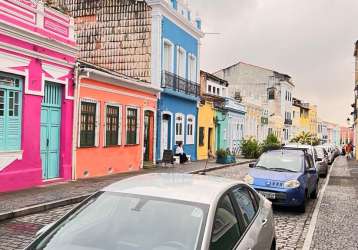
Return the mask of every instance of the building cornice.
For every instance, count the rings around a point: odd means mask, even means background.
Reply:
[[[58,52],[60,52],[66,55],[73,57],[76,55],[77,51],[77,47],[74,45],[70,45],[50,39],[48,38],[32,32],[19,27],[14,26],[2,20],[0,23],[0,33],[20,40],[28,42],[32,44],[52,50]]]
[[[164,0],[146,0],[147,4],[152,8],[152,15],[161,15],[161,14],[168,18],[176,24],[181,28],[193,36],[197,38],[203,38],[204,36],[204,32],[203,32],[194,26],[190,21],[186,19],[170,6],[168,2]]]
[[[108,83],[115,85],[120,86],[131,89],[144,91],[153,94],[157,94],[162,91],[162,89],[158,87],[154,86],[149,83],[140,82],[135,79],[133,79],[115,74],[115,73],[111,74],[101,70],[92,68],[81,68],[80,76],[81,75],[86,76],[82,78],[86,78],[91,79]]]

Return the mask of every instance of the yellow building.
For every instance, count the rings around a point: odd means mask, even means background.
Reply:
[[[197,160],[203,160],[207,159],[210,151],[215,156],[216,130],[216,124],[215,126],[216,114],[215,103],[220,106],[224,102],[227,95],[228,82],[209,73],[202,71],[200,73],[200,101],[198,113],[198,122],[197,145]]]
[[[215,110],[212,102],[204,100],[202,100],[199,105],[198,118],[198,137],[197,156],[198,160],[203,160],[208,158],[209,149],[213,153],[215,153],[215,123],[214,125]]]
[[[246,139],[251,138],[253,138],[261,142],[265,139],[266,139],[267,133],[267,126],[263,126],[262,122],[263,112],[263,108],[259,105],[247,102],[245,102],[246,109],[245,120],[245,125],[244,136]]]
[[[317,136],[318,121],[317,112],[317,105],[309,105],[309,131],[312,135]]]
[[[293,98],[293,105],[295,113],[295,115],[294,119],[295,119],[297,115],[299,118],[299,120],[297,128],[296,135],[301,133],[303,132],[308,133],[306,132],[310,132],[310,123],[309,112],[310,108],[308,103],[304,103],[300,100],[295,98]],[[296,111],[297,113],[299,109],[299,114],[296,114]]]
[[[284,140],[284,136],[283,132],[284,126],[284,121],[282,117],[278,115],[274,115],[269,117],[269,124],[268,133],[270,134],[274,134],[277,138],[279,141],[283,142]]]
[[[292,134],[292,138],[296,137],[298,135],[303,131],[301,131],[300,118],[300,107],[298,106],[293,105],[292,113],[293,121],[292,129],[293,128]]]

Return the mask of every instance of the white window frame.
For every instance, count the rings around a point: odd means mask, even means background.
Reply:
[[[194,145],[195,140],[193,139],[195,138],[196,124],[195,116],[191,114],[189,115],[187,115],[186,124],[186,144],[192,145],[193,143]],[[188,127],[191,123],[192,127],[192,135],[189,135],[188,132]],[[189,122],[189,119],[192,119],[192,122]]]
[[[187,71],[187,59],[186,50],[183,48],[179,46],[177,46],[177,75],[181,77],[186,79]],[[184,64],[182,65],[180,65],[180,56],[178,56],[182,53],[184,55],[183,62],[184,60]],[[185,67],[183,69],[183,74],[181,74],[181,70],[180,69],[181,67]]]
[[[119,107],[119,114],[118,121],[119,119],[118,130],[118,141],[117,145],[122,145],[122,134],[123,112],[122,105],[118,103],[110,102],[104,104],[104,121],[103,140],[103,147],[110,147],[111,145],[110,146],[106,145],[106,141],[107,117],[107,106]]]
[[[183,142],[183,144],[185,144],[184,140],[185,124],[185,115],[181,113],[176,113],[175,116],[175,120],[174,124],[175,124],[174,128],[175,132],[174,130],[175,136],[175,143],[179,141]],[[178,136],[176,128],[178,121],[177,123],[177,118],[178,118],[181,117],[182,119],[181,121],[182,125],[181,134],[179,135]]]
[[[127,105],[126,107],[125,120],[126,125],[125,138],[125,145],[139,145],[140,143],[140,128],[141,124],[140,123],[141,111],[140,107],[136,106]],[[134,144],[127,144],[127,138],[128,124],[127,119],[128,109],[136,109],[137,111],[137,118],[136,135],[136,143]]]
[[[167,39],[163,39],[163,69],[170,72],[170,73],[174,73],[174,45],[171,41]],[[168,65],[168,69],[166,69],[165,64],[165,45],[169,45],[171,47],[170,50],[171,55],[170,56],[169,60],[170,65]]]
[[[197,82],[197,60],[195,55],[191,53],[189,53],[188,58],[188,79],[193,82]]]
[[[82,102],[94,103],[96,104],[96,108],[95,127],[95,140],[94,147],[99,147],[99,143],[100,125],[100,108],[101,104],[99,100],[94,99],[90,98],[80,98],[79,118],[78,121],[78,132],[77,130],[78,135],[77,144],[78,148],[81,148],[81,143],[80,145],[81,140],[80,136],[81,132],[81,110]]]

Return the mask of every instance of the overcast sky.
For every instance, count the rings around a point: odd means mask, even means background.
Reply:
[[[358,0],[188,0],[192,9],[198,12],[203,22],[203,31],[208,32],[219,32],[221,35],[208,35],[202,40],[201,59],[201,69],[212,72],[240,61],[246,62],[275,70],[279,72],[289,74],[293,79],[296,85],[295,96],[311,103],[318,105],[319,116],[326,120],[346,125],[346,120],[352,110],[350,106],[353,102],[354,74],[354,60],[353,53],[354,43],[358,38]]]

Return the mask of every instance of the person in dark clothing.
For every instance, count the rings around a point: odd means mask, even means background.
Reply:
[[[184,154],[183,143],[181,142],[179,142],[176,149],[176,155],[180,157],[180,164],[183,164],[187,162],[188,160],[188,159],[185,153]]]

